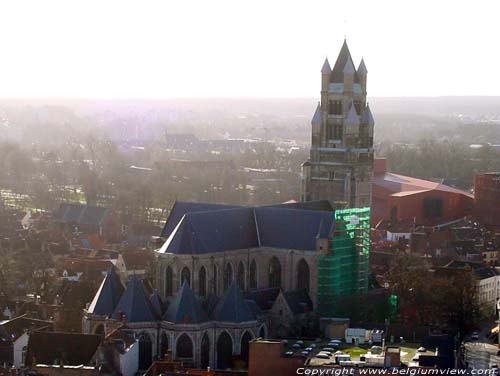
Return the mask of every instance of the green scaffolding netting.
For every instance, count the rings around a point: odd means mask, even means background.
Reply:
[[[335,210],[335,229],[329,243],[329,250],[318,257],[318,291],[317,295],[318,313],[323,316],[335,316],[336,299],[340,296],[344,296],[359,293],[366,293],[368,289],[368,279],[370,236],[370,208],[354,208],[350,209]]]

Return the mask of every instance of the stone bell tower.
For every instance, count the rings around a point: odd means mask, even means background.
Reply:
[[[311,120],[312,132],[310,159],[302,164],[301,187],[301,202],[328,199],[334,208],[370,207],[371,203],[371,181],[372,177],[374,121],[369,107],[366,101],[367,89],[367,71],[363,58],[356,69],[345,40],[332,69],[327,58],[321,70],[321,99]]]

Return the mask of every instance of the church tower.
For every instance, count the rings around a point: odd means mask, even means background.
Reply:
[[[301,187],[301,201],[329,200],[334,208],[371,207],[371,181],[372,177],[374,121],[366,99],[367,70],[363,59],[356,70],[346,40],[343,45],[332,69],[327,58],[321,70],[321,99],[311,120],[312,132],[310,159],[302,164]]]

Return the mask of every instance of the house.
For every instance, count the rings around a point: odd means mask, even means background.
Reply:
[[[139,277],[145,277],[152,264],[153,256],[152,252],[145,249],[135,249],[133,250],[125,250],[119,254],[116,263],[116,267],[121,275],[122,281],[126,282],[130,277],[130,276],[135,275]]]
[[[53,220],[63,232],[68,232],[72,233],[76,230],[85,234],[96,234],[110,241],[114,241],[118,240],[121,234],[121,228],[117,216],[111,208],[102,206],[87,205],[76,203],[62,203],[53,215]]]
[[[494,267],[487,266],[481,262],[458,261],[454,260],[445,265],[444,267],[436,268],[436,271],[441,273],[472,272],[476,282],[476,293],[479,303],[490,309],[493,314],[496,307],[496,303],[500,296],[500,272]]]
[[[105,373],[127,376],[134,376],[138,370],[139,360],[139,343],[132,333],[128,333],[120,328],[114,330],[106,336],[99,348],[98,357],[98,362],[106,369]]]
[[[314,334],[311,325],[314,315],[312,307],[312,302],[306,291],[289,291],[285,292],[281,291],[280,292],[271,308],[270,315],[272,323],[271,327],[276,328],[273,334],[278,337],[295,336],[309,336]]]
[[[101,336],[97,335],[76,333],[50,332],[45,332],[37,331],[32,334],[29,339],[27,349],[26,364],[30,366],[49,365],[80,366],[87,366],[94,367],[97,363],[97,352],[101,342]]]
[[[53,327],[53,322],[30,318],[25,315],[20,316],[6,321],[0,322],[0,363],[12,366],[19,369],[25,365],[27,347],[30,336],[34,331],[51,331]]]
[[[361,328],[347,328],[345,331],[345,339],[346,343],[350,343],[358,345],[359,344],[363,344],[367,342],[370,338],[370,332],[365,329]]]

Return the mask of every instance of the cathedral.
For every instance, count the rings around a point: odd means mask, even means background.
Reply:
[[[366,101],[366,69],[363,60],[356,70],[345,41],[333,70],[326,59],[322,72],[321,101],[312,120],[312,143],[310,160],[303,164],[301,202],[256,207],[186,202],[176,202],[172,207],[161,234],[159,247],[153,251],[155,256],[154,291],[148,291],[147,286],[134,275],[124,287],[113,269],[109,271],[92,301],[84,310],[82,332],[106,335],[119,327],[139,340],[139,368],[144,371],[154,359],[161,359],[168,353],[171,358],[193,367],[231,368],[235,361],[247,362],[249,343],[253,338],[313,336],[319,334],[317,314],[319,305],[334,301],[330,298],[346,290],[359,290],[360,280],[367,281],[368,247],[362,253],[350,235],[346,235],[346,228],[359,220],[355,215],[342,216],[340,208],[370,206],[373,147],[373,119]],[[340,252],[331,248],[337,237],[343,248]],[[327,265],[342,268],[334,274]]]
[[[310,157],[302,166],[301,187],[301,201],[328,200],[334,208],[371,207],[371,186],[373,158],[373,144],[374,122],[369,106],[366,101],[367,89],[367,70],[363,58],[356,69],[345,40],[343,46],[332,69],[327,58],[321,70],[321,97],[311,122],[312,130]]]

